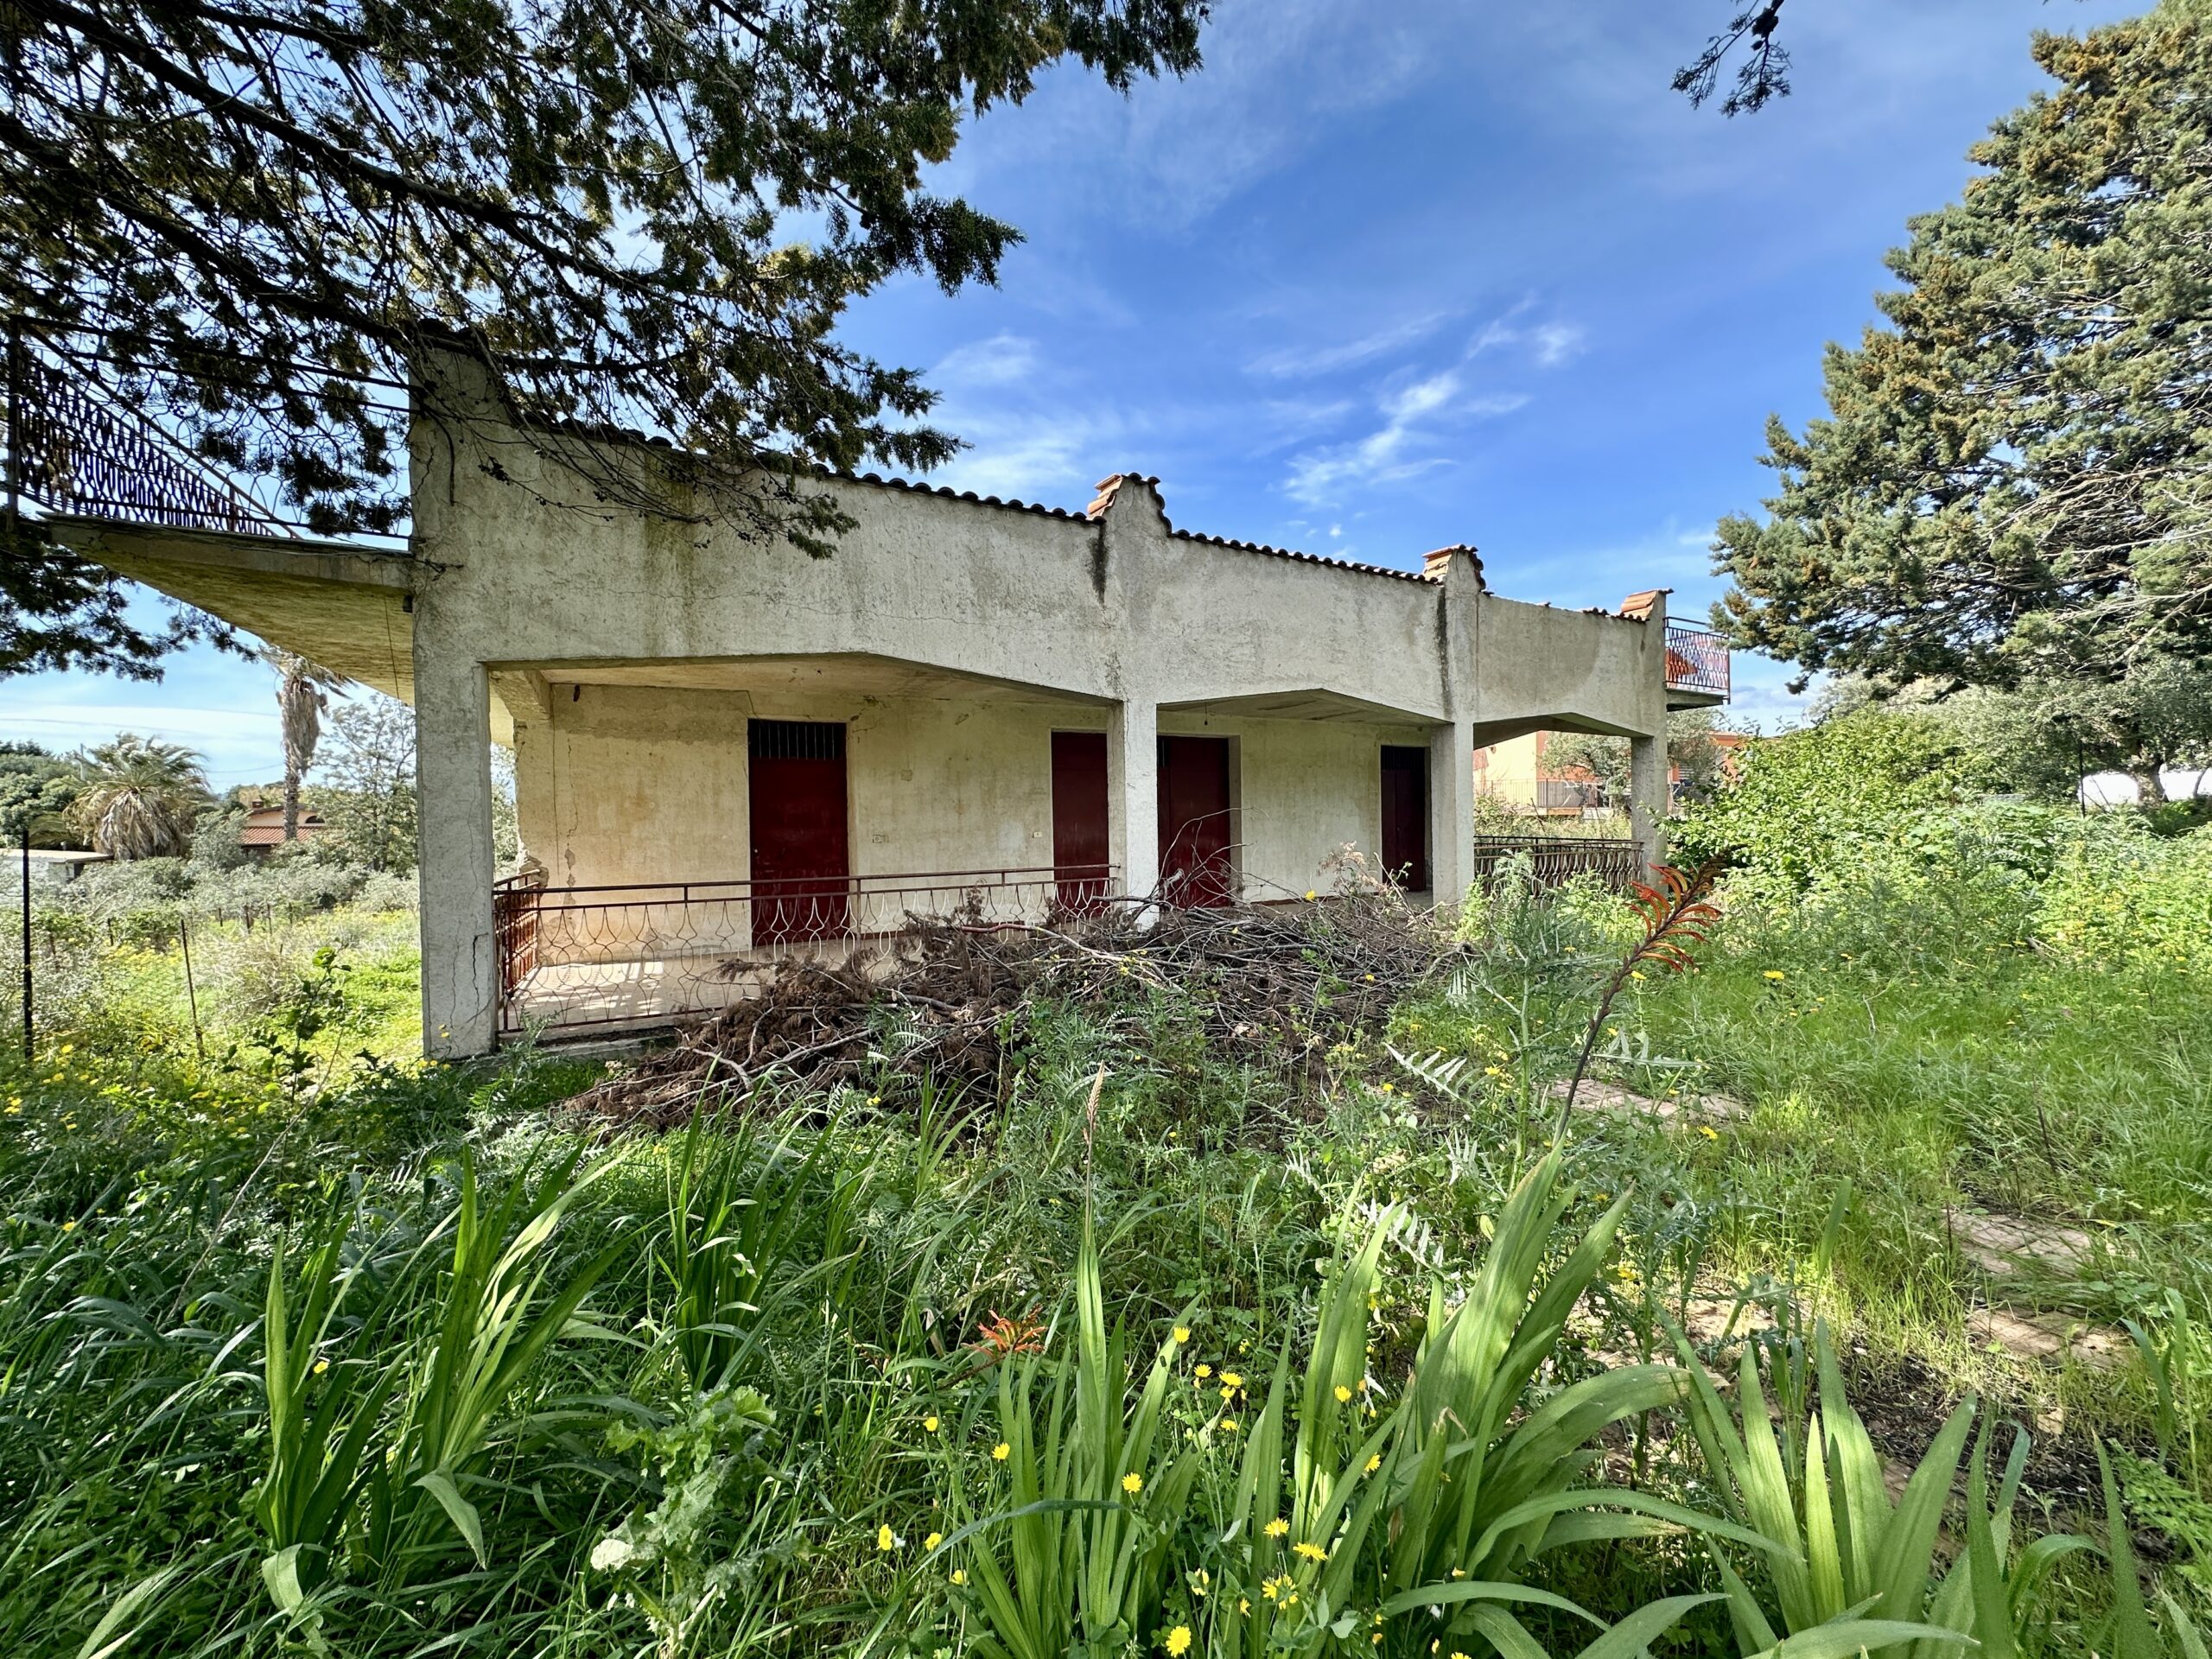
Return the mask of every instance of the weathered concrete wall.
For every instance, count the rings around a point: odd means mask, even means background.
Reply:
[[[588,684],[556,687],[545,715],[517,720],[517,797],[523,842],[555,887],[748,879],[747,721],[753,717],[845,722],[853,873],[856,875],[1049,868],[1052,862],[1051,746],[1054,730],[1105,730],[1105,711],[1077,705],[919,697],[889,702],[861,694],[798,696],[671,687]],[[1170,712],[1159,718],[1160,732],[1230,739],[1239,871],[1250,897],[1297,895],[1323,880],[1322,864],[1345,842],[1379,853],[1381,746],[1425,742],[1425,727],[1203,716]]]
[[[101,532],[93,556],[416,702],[423,756],[425,1025],[437,1052],[478,1052],[494,1035],[486,738],[514,738],[525,837],[559,882],[741,874],[746,845],[741,694],[589,685],[563,709],[563,682],[594,666],[864,656],[1066,697],[1108,731],[1113,853],[1132,889],[1148,891],[1156,874],[1153,738],[1194,717],[1166,705],[1252,703],[1214,728],[1236,738],[1244,858],[1255,890],[1304,891],[1331,848],[1377,838],[1377,741],[1427,742],[1431,752],[1432,852],[1440,891],[1464,891],[1471,818],[1471,747],[1544,727],[1639,734],[1664,729],[1662,604],[1651,623],[1525,605],[1486,594],[1464,553],[1436,561],[1433,577],[1399,576],[1211,542],[1174,532],[1150,483],[1126,478],[1096,522],[854,480],[834,486],[855,525],[825,561],[740,532],[734,519],[669,486],[665,499],[711,515],[696,526],[640,512],[497,424],[416,426],[412,560],[397,572],[331,556],[200,550],[174,536]],[[1007,769],[999,741],[1041,758],[1057,715],[999,701],[979,711],[891,705],[791,716],[850,719],[857,869],[1049,863],[1048,766]],[[671,460],[649,446],[621,442],[598,453],[652,494]],[[1329,698],[1356,702],[1371,723],[1267,718],[1266,701],[1319,706]]]

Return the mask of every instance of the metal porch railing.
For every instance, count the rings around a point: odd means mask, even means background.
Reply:
[[[1725,700],[1731,695],[1731,652],[1725,638],[1714,631],[1669,620],[1666,622],[1666,683],[1668,690],[1714,695]]]
[[[1645,877],[1638,843],[1630,839],[1567,836],[1527,836],[1484,835],[1474,837],[1473,866],[1477,882],[1486,885],[1495,880],[1505,861],[1517,855],[1527,855],[1533,881],[1540,887],[1556,887],[1580,874],[1593,874],[1608,886],[1623,891]]]
[[[796,960],[836,964],[896,944],[900,937],[936,924],[1013,928],[1097,914],[1120,889],[1116,867],[1099,865],[894,874],[826,879],[624,884],[550,888],[535,874],[507,878],[493,890],[494,930],[499,957],[502,1032],[512,1034],[532,1025],[558,1031],[653,1025],[741,1001],[774,963]]]

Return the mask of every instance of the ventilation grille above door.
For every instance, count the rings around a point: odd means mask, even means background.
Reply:
[[[845,754],[846,728],[842,722],[817,722],[755,719],[749,722],[749,753],[753,759],[840,760]]]

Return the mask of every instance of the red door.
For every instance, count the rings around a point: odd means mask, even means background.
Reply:
[[[753,720],[749,724],[749,795],[755,944],[841,937],[849,931],[849,882],[850,875],[847,817],[846,728],[842,723]]]
[[[1385,746],[1381,750],[1381,853],[1385,872],[1408,891],[1427,891],[1430,885],[1428,848],[1427,753],[1422,747]]]
[[[1218,907],[1232,902],[1233,880],[1230,849],[1230,756],[1227,739],[1175,736],[1158,739],[1158,816],[1161,877],[1160,896],[1168,903],[1193,907]]]
[[[1107,750],[1106,734],[1093,732],[1054,732],[1052,735],[1053,855],[1058,901],[1065,908],[1080,912],[1096,911],[1109,895],[1110,859],[1109,833]]]

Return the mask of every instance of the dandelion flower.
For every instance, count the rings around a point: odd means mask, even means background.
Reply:
[[[1309,889],[1304,893],[1304,899],[1309,902],[1317,899],[1317,891]]]
[[[1328,1552],[1324,1547],[1311,1541],[1302,1541],[1294,1548],[1294,1553],[1306,1559],[1317,1562],[1325,1562],[1328,1558]]]
[[[880,1527],[876,1540],[877,1548],[880,1551],[890,1551],[897,1546],[898,1540],[891,1527],[887,1523]]]
[[[1279,1539],[1286,1535],[1289,1529],[1287,1521],[1281,1517],[1277,1517],[1267,1522],[1264,1530],[1268,1537]]]
[[[1192,1332],[1189,1326],[1179,1325],[1173,1330],[1172,1338],[1174,1343],[1179,1344],[1187,1343],[1191,1339]]]
[[[1364,1472],[1371,1475],[1378,1470],[1382,1461],[1379,1453],[1370,1456],[1364,1466]]]
[[[1242,1389],[1244,1385],[1244,1380],[1241,1374],[1232,1371],[1224,1371],[1222,1375],[1221,1380],[1224,1386],[1231,1389]]]
[[[1699,1133],[1710,1141],[1717,1141],[1719,1137],[1717,1131],[1709,1125],[1699,1125]]]
[[[1192,1641],[1192,1633],[1188,1626],[1179,1624],[1168,1631],[1163,1639],[1161,1645],[1172,1659],[1179,1659],[1190,1649]]]
[[[1203,1381],[1212,1376],[1212,1367],[1206,1363],[1201,1363],[1195,1368],[1194,1375],[1197,1379]]]
[[[1010,1457],[1010,1445],[1005,1441],[1001,1441],[993,1447],[991,1454],[994,1460],[1003,1462]]]
[[[1127,1494],[1135,1495],[1141,1491],[1143,1485],[1142,1477],[1135,1471],[1130,1471],[1123,1476],[1121,1482],[1122,1490]]]
[[[1786,980],[1786,973],[1782,970],[1775,969],[1770,969],[1764,971],[1763,977],[1770,982],[1782,982]]]
[[[1236,1420],[1231,1419],[1223,1419],[1219,1426],[1224,1432],[1233,1433],[1239,1432],[1239,1425]]]
[[[1349,1402],[1352,1397],[1352,1391],[1347,1385],[1338,1384],[1333,1389],[1334,1397],[1339,1404]]]

